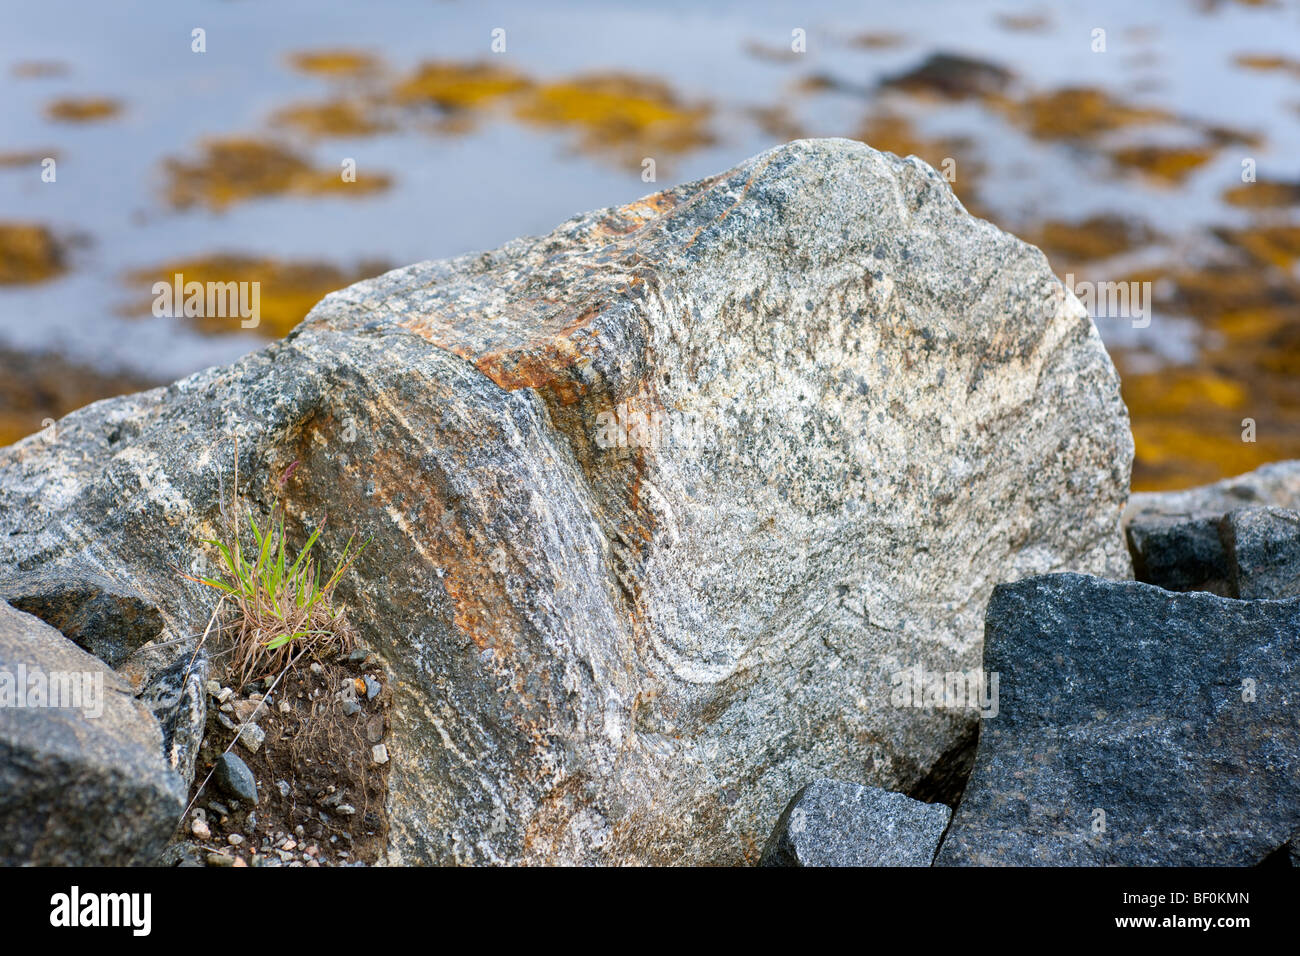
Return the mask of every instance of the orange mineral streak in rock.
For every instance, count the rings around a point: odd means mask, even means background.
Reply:
[[[414,316],[398,324],[467,361],[506,391],[527,388],[554,390],[563,405],[576,402],[592,388],[582,373],[603,347],[595,322],[617,300],[646,281],[640,255],[632,250],[638,234],[662,221],[663,217],[678,207],[681,196],[668,190],[620,207],[597,222],[568,248],[559,251],[519,277],[514,287],[503,290],[506,304],[491,313],[460,313],[453,304],[429,315]],[[575,299],[566,299],[556,288],[583,290]],[[562,286],[554,277],[563,277]]]

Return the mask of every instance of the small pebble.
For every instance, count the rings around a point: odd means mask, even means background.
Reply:
[[[276,782],[277,788],[283,798],[287,799],[291,792],[291,786],[287,781],[281,780]]]
[[[323,666],[318,662],[313,662],[310,666],[311,673],[318,676],[323,674]]]
[[[288,714],[292,712],[292,705],[287,701],[281,701],[279,705],[279,711],[283,714]]]
[[[208,840],[211,836],[211,829],[203,818],[195,818],[191,824],[191,831],[194,836],[201,840]]]
[[[367,700],[372,700],[382,691],[382,685],[374,678],[370,675],[364,676],[364,690]]]
[[[226,753],[218,760],[213,776],[217,786],[227,794],[246,800],[254,805],[259,801],[255,779],[251,771],[241,758],[232,753]],[[209,806],[216,810],[217,804],[210,803]],[[229,811],[223,811],[224,816]]]
[[[227,838],[228,843],[233,846],[238,846],[243,844],[245,838],[240,834],[236,833],[231,833]]]
[[[351,804],[342,804],[337,807],[337,812],[343,815],[348,816],[355,814],[356,810]]]
[[[345,716],[353,716],[361,711],[360,705],[353,699],[349,698],[344,700],[342,704],[342,711]]]
[[[260,726],[254,723],[245,724],[239,735],[239,742],[252,753],[257,753],[260,749],[265,739],[265,733]]]
[[[235,857],[222,853],[217,853],[208,853],[206,857],[208,865],[219,867],[229,867],[234,865]]]
[[[385,744],[381,743],[374,746],[372,750],[372,757],[374,764],[381,765],[388,763],[389,758],[388,750]]]

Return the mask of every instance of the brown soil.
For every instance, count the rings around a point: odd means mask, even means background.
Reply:
[[[345,658],[321,664],[318,674],[309,669],[305,659],[285,676],[251,721],[265,731],[265,740],[254,754],[240,742],[231,750],[246,763],[256,779],[260,804],[255,808],[235,802],[205,778],[237,733],[221,720],[241,725],[234,712],[223,712],[215,699],[209,696],[209,721],[190,796],[195,808],[203,810],[212,836],[197,840],[191,833],[194,809],[183,820],[178,838],[198,846],[209,865],[345,865],[378,861],[387,836],[386,800],[389,764],[377,765],[372,760],[373,746],[387,740],[391,691],[384,671],[373,657],[361,662]],[[363,679],[367,674],[383,686],[377,697],[368,701],[364,692],[355,696],[361,711],[348,716],[336,694],[345,683]],[[233,710],[252,690],[236,694],[225,706]],[[244,837],[237,847],[228,842],[231,833]],[[220,853],[226,859],[214,860],[211,855]],[[339,807],[355,808],[350,815]],[[289,713],[280,711],[287,701]]]

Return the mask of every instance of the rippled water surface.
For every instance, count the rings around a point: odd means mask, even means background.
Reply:
[[[767,147],[800,136],[848,135],[950,171],[958,195],[972,211],[1042,246],[1061,278],[1150,291],[1144,315],[1097,316],[1122,377],[1137,444],[1136,487],[1193,485],[1300,452],[1300,7],[1297,2],[942,2],[797,4],[372,2],[328,7],[317,2],[73,3],[6,4],[0,55],[6,94],[0,101],[0,439],[11,441],[81,404],[227,361],[290,329],[324,293],[396,265],[494,247],[519,234],[545,232],[569,216],[722,170]],[[179,271],[189,280],[260,281],[262,326],[252,332],[229,320],[153,317],[151,285]],[[206,53],[191,51],[193,28],[206,31]],[[505,53],[491,51],[493,29],[505,29]],[[656,183],[642,181],[645,158],[655,159]],[[55,160],[55,182],[41,180],[44,159]],[[344,161],[356,162],[356,182],[342,181]],[[792,51],[794,29],[806,36],[804,52]]]

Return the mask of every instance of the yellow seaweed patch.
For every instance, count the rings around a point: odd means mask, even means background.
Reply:
[[[65,267],[62,247],[47,228],[37,224],[8,222],[0,222],[0,284],[21,284],[39,282],[49,279],[63,272]]]
[[[1237,207],[1263,209],[1300,204],[1300,182],[1288,182],[1263,180],[1250,183],[1243,183],[1227,190],[1222,195],[1224,201]]]
[[[1300,257],[1300,225],[1270,225],[1236,229],[1221,229],[1215,231],[1219,237],[1241,249],[1257,261],[1288,271]]]
[[[1195,485],[1249,470],[1270,459],[1276,448],[1261,447],[1260,442],[1242,442],[1242,421],[1251,408],[1247,389],[1240,383],[1208,371],[1189,368],[1163,368],[1158,371],[1133,374],[1125,372],[1123,354],[1115,357],[1121,372],[1123,398],[1130,411],[1135,444],[1135,456],[1133,486],[1137,490]]]
[[[1148,244],[1159,239],[1158,234],[1145,224],[1112,214],[1100,214],[1075,223],[1052,219],[1043,223],[1038,231],[1025,234],[1026,240],[1039,247],[1053,259],[1058,258],[1071,262],[1086,262],[1104,259]]]
[[[183,276],[183,283],[258,283],[259,324],[251,330],[242,327],[240,315],[201,315],[188,317],[200,330],[210,333],[235,333],[251,331],[269,338],[279,338],[291,331],[315,304],[328,293],[387,270],[388,265],[376,262],[363,263],[348,271],[328,263],[293,261],[237,255],[216,255],[174,261],[154,267],[130,271],[124,278],[127,283],[147,291],[152,298],[154,284],[161,282],[173,287],[176,275]],[[149,313],[147,304],[143,309],[132,310],[132,314]]]
[[[1170,147],[1147,145],[1116,149],[1109,154],[1120,167],[1137,170],[1161,184],[1168,185],[1180,183],[1192,172],[1206,163],[1213,154],[1210,149],[1191,147]]]
[[[22,353],[0,347],[0,445],[6,445],[42,429],[44,420],[59,418],[82,406],[101,399],[134,392],[154,386],[159,383],[126,372],[103,372],[72,363],[55,355]]]
[[[589,153],[609,151],[679,153],[710,144],[714,138],[708,126],[712,108],[706,105],[684,105],[666,84],[654,79],[618,73],[599,73],[531,88],[516,104],[515,115],[523,121],[541,126],[577,129],[581,133],[580,148]]]
[[[1013,120],[1039,139],[1083,139],[1116,129],[1140,125],[1167,122],[1174,118],[1161,109],[1129,106],[1096,88],[1072,87],[1034,95],[1022,101],[1002,100],[1000,104]]]
[[[296,69],[302,72],[332,76],[349,76],[365,74],[376,71],[381,63],[373,54],[357,50],[341,49],[334,50],[306,51],[289,55],[289,62]]]
[[[289,127],[311,137],[340,137],[373,135],[391,129],[391,123],[378,117],[376,109],[358,101],[341,99],[318,103],[299,103],[283,108],[272,115],[271,121],[273,125]]]
[[[118,114],[122,108],[120,102],[109,98],[99,97],[88,97],[84,98],[62,98],[47,104],[46,115],[52,119],[65,122],[91,122],[110,118]]]
[[[58,158],[58,152],[54,150],[33,150],[31,151],[23,151],[0,153],[0,168],[16,168],[30,165],[39,166],[45,158]]]
[[[449,111],[483,107],[501,97],[521,91],[529,87],[529,81],[517,73],[491,64],[444,61],[425,62],[412,76],[399,84],[393,92],[397,100],[404,103],[427,102]]]
[[[333,194],[357,196],[387,189],[392,181],[386,174],[358,172],[354,182],[344,181],[340,171],[315,167],[301,156],[278,144],[249,139],[209,140],[204,146],[202,158],[194,163],[169,158],[164,164],[169,177],[167,200],[178,209],[201,204],[219,210],[232,203],[258,197],[292,193],[310,195]]]
[[[1233,61],[1236,65],[1248,69],[1264,72],[1286,72],[1300,78],[1300,60],[1281,54],[1242,54],[1235,57]]]

